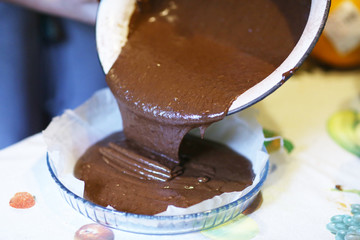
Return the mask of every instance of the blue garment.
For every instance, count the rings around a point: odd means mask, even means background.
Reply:
[[[47,41],[44,37],[44,19],[48,18],[24,8],[5,3],[0,3],[0,149],[18,141],[25,137],[40,131],[45,128],[51,117],[61,114],[66,108],[75,108],[87,99],[97,90],[106,86],[105,77],[97,57],[94,27],[70,20],[57,19],[55,30],[61,30],[62,34],[60,38],[54,41]]]

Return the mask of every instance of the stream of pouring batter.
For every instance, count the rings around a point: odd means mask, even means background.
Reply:
[[[93,201],[102,205],[110,205],[119,210],[138,213],[153,214],[166,209],[169,204],[185,207],[228,191],[239,191],[252,183],[253,175],[249,162],[225,146],[191,137],[184,137],[192,128],[200,128],[203,134],[208,125],[224,118],[233,101],[242,93],[259,82],[275,70],[289,54],[299,39],[307,19],[310,4],[310,0],[253,0],[249,1],[229,0],[146,0],[137,2],[137,8],[131,19],[128,40],[117,60],[107,75],[107,83],[116,98],[122,114],[124,132],[116,134],[96,145],[86,153],[77,166],[76,175],[85,181],[85,196]]]
[[[223,119],[233,101],[242,93],[269,75],[289,55],[300,35],[294,36],[286,18],[278,7],[289,5],[286,0],[271,1],[267,0],[244,1],[232,0],[203,0],[189,1],[154,0],[140,2],[130,22],[130,32],[127,43],[107,76],[108,85],[118,100],[125,124],[124,129],[126,136],[142,145],[173,158],[177,159],[179,146],[183,137],[191,128],[200,127],[204,128],[211,123]],[[306,22],[307,13],[303,16],[302,23],[297,27],[303,29]],[[295,12],[294,5],[286,11]],[[303,3],[309,1],[297,1]],[[306,10],[306,4],[302,7]]]

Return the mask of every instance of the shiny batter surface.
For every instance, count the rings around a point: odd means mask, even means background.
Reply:
[[[83,179],[85,184],[84,198],[103,206],[111,206],[118,210],[127,212],[152,215],[166,210],[169,204],[181,207],[187,207],[226,192],[231,192],[239,190],[251,185],[253,178],[252,165],[247,159],[225,146],[214,142],[202,140],[196,137],[186,136],[181,146],[180,151],[181,166],[176,166],[169,161],[159,165],[154,159],[162,158],[152,151],[146,151],[130,141],[129,142],[122,132],[112,135],[91,147],[79,161],[76,172],[76,176]],[[134,154],[126,155],[125,150],[134,153],[141,153],[141,158]]]
[[[85,198],[101,205],[110,205],[119,210],[136,213],[153,214],[165,210],[167,205],[186,207],[220,194],[224,192],[239,191],[252,183],[253,175],[250,163],[240,156],[224,146],[198,139],[184,137],[189,130],[199,127],[203,134],[208,125],[225,117],[230,106],[239,95],[259,82],[276,69],[289,54],[300,37],[307,20],[310,4],[309,0],[166,0],[145,0],[137,2],[137,8],[131,19],[128,40],[117,60],[107,75],[107,82],[118,102],[123,120],[124,132],[94,146],[79,160],[75,170],[76,176],[85,181]]]

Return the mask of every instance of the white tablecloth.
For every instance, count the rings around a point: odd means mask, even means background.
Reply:
[[[345,189],[360,190],[360,159],[343,149],[330,138],[326,129],[326,122],[332,114],[353,105],[360,110],[360,104],[355,100],[360,92],[360,72],[326,72],[316,70],[310,73],[302,71],[292,78],[282,87],[269,97],[254,106],[259,110],[259,121],[266,128],[275,131],[293,142],[295,148],[291,155],[282,150],[271,154],[270,160],[272,170],[262,190],[263,202],[262,207],[250,215],[240,217],[215,229],[194,233],[170,236],[153,236],[128,233],[114,230],[115,238],[119,240],[132,239],[168,239],[241,240],[254,239],[258,240],[305,239],[334,239],[333,235],[325,228],[331,217],[338,214],[350,214],[350,204],[360,203],[360,195],[355,193],[334,191],[335,185],[340,185]],[[45,156],[46,150],[41,134],[37,134],[12,146],[0,151],[0,190],[0,240],[35,239],[57,240],[72,239],[77,229],[91,221],[71,208],[60,195],[47,169]],[[36,205],[29,209],[15,209],[9,206],[9,200],[17,192],[27,191],[36,196]]]

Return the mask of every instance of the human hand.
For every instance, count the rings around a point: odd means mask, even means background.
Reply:
[[[99,0],[38,0],[5,0],[5,1],[16,4],[20,5],[45,13],[54,15],[68,18],[76,20],[90,24],[94,24],[95,22],[97,10],[99,4]]]

